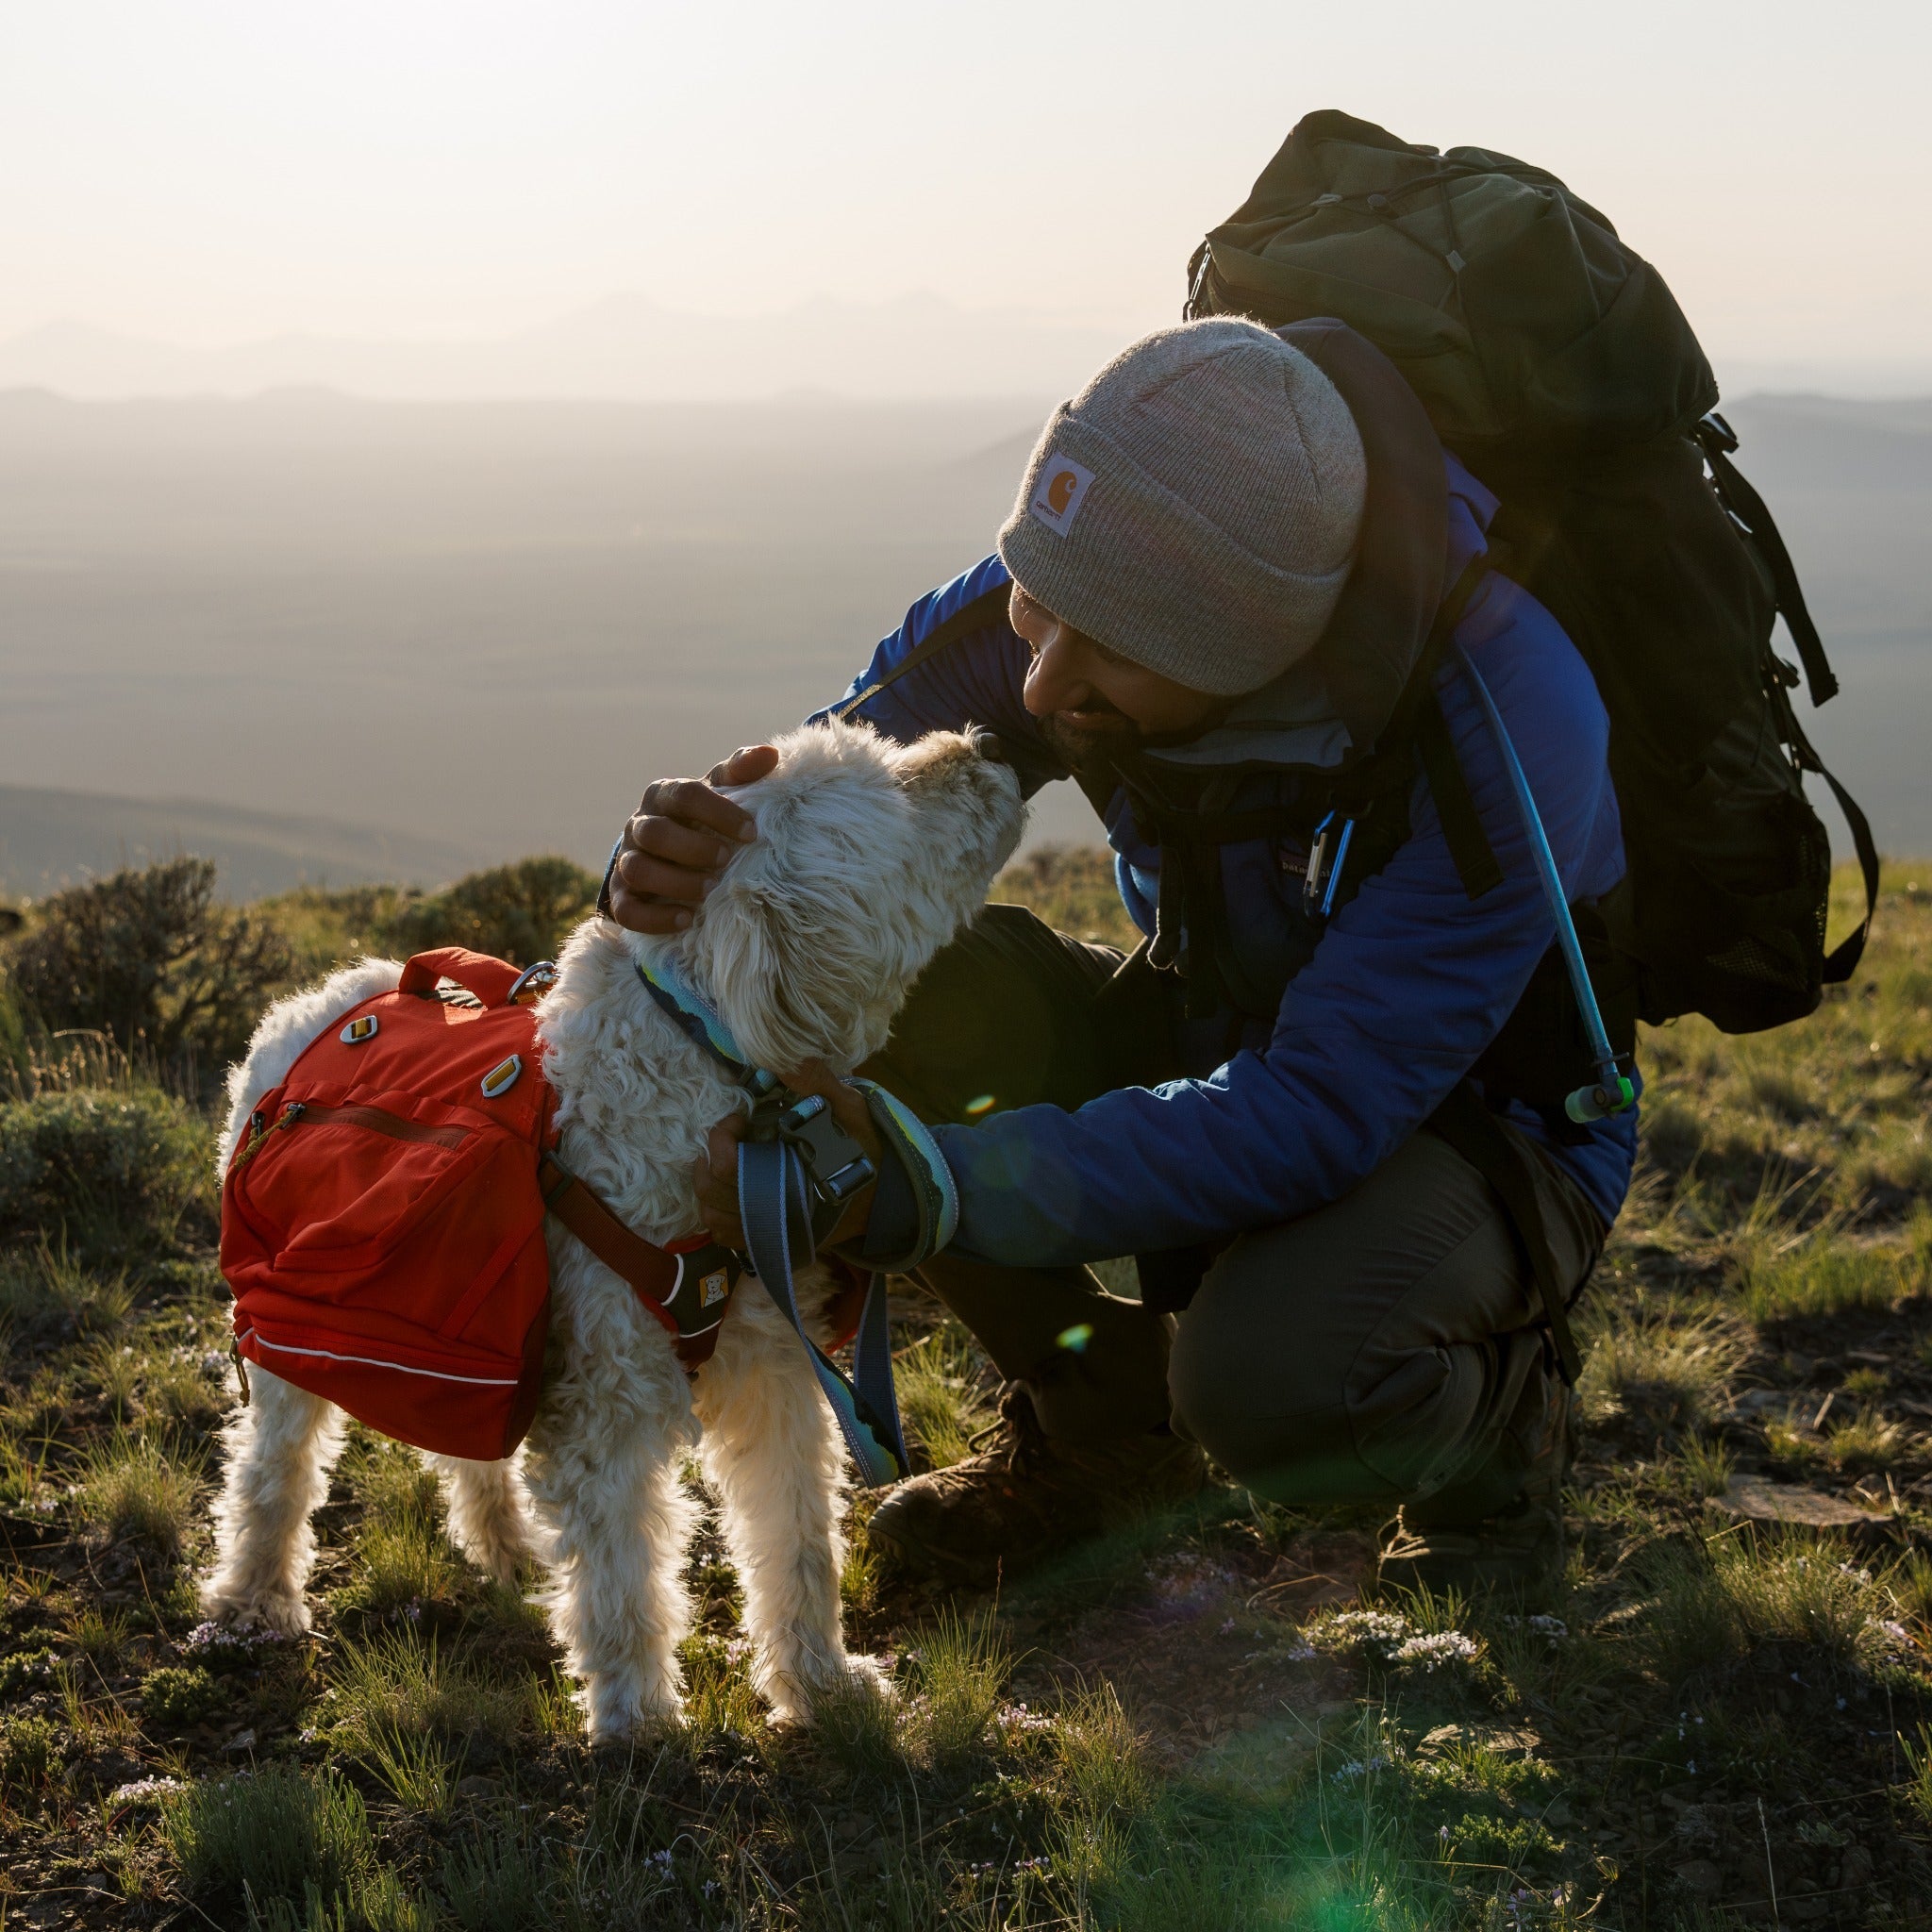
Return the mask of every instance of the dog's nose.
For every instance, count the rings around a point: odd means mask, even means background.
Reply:
[[[985,727],[973,726],[968,733],[975,755],[986,761],[998,764],[1010,764],[1002,740],[992,731]]]

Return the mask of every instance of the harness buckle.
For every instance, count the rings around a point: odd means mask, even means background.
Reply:
[[[811,1214],[815,1241],[837,1221],[839,1211],[855,1193],[876,1178],[876,1171],[858,1141],[838,1125],[825,1100],[817,1094],[795,1098],[775,1119],[775,1137],[798,1154],[811,1198]]]

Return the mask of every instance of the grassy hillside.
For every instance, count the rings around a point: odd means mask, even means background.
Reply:
[[[845,1584],[854,1640],[893,1657],[897,1707],[852,1706],[810,1737],[770,1729],[746,1679],[732,1575],[715,1541],[697,1554],[687,1729],[634,1755],[590,1753],[538,1612],[470,1573],[441,1535],[436,1499],[411,1457],[358,1430],[319,1517],[318,1631],[308,1641],[233,1643],[199,1624],[191,1579],[206,1551],[215,1425],[232,1395],[202,1110],[99,1043],[56,1055],[0,1003],[0,1053],[16,1071],[0,1110],[0,1903],[7,1924],[495,1931],[530,1927],[1395,1927],[1924,1925],[1932,1874],[1932,867],[1892,866],[1864,969],[1805,1024],[1741,1041],[1688,1022],[1649,1036],[1644,1167],[1592,1292],[1569,1594],[1556,1614],[1519,1619],[1507,1605],[1363,1598],[1376,1524],[1357,1514],[1273,1510],[1222,1485],[1187,1512],[987,1601],[892,1589],[857,1535]],[[993,1378],[965,1336],[910,1296],[899,1307],[903,1401],[927,1459],[955,1459],[990,1413]],[[420,900],[306,896],[269,907],[302,971],[396,923]],[[1079,854],[1036,857],[1005,883],[1070,931],[1118,934],[1102,867]]]

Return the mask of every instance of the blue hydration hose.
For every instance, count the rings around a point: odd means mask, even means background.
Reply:
[[[1500,750],[1556,928],[1574,996],[1586,1031],[1598,1081],[1572,1091],[1563,1102],[1566,1115],[1578,1124],[1589,1124],[1624,1110],[1635,1102],[1635,1091],[1608,1039],[1548,840],[1525,775],[1494,699],[1460,644],[1456,649]]]

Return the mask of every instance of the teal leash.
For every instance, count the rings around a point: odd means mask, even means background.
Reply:
[[[887,1258],[871,1270],[854,1345],[853,1373],[849,1378],[808,1335],[796,1303],[793,1272],[816,1259],[812,1190],[798,1144],[783,1137],[795,1118],[808,1125],[824,1106],[810,1097],[779,1113],[768,1134],[739,1145],[738,1194],[748,1264],[797,1336],[858,1471],[869,1485],[889,1484],[910,1472],[893,1380],[886,1275],[910,1271],[951,1241],[958,1225],[959,1201],[950,1168],[926,1127],[894,1095],[871,1081],[854,1079],[851,1084],[864,1095],[872,1121],[910,1178],[918,1215],[916,1238],[904,1255]],[[635,963],[638,976],[660,1009],[748,1093],[755,1121],[787,1092],[775,1074],[751,1065],[718,1011],[662,956]],[[796,1139],[811,1146],[818,1129]]]
[[[884,1275],[871,1274],[854,1349],[854,1374],[849,1379],[807,1333],[796,1302],[792,1270],[815,1259],[802,1161],[784,1142],[774,1141],[741,1143],[738,1182],[740,1209],[751,1268],[798,1338],[861,1477],[871,1487],[890,1483],[909,1473],[893,1381]]]

